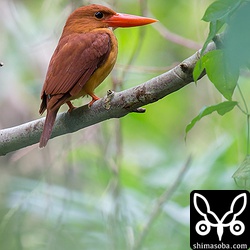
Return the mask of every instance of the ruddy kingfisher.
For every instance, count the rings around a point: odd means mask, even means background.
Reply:
[[[90,107],[95,101],[99,99],[94,93],[95,88],[106,78],[111,71],[116,61],[118,50],[117,40],[113,32],[114,29],[120,27],[131,27],[149,24],[158,21],[150,18],[132,15],[117,13],[111,9],[101,5],[91,4],[93,5],[84,6],[77,9],[69,16],[67,20],[57,46],[53,54],[48,67],[47,73],[41,94],[41,103],[39,113],[43,114],[47,109],[47,113],[42,134],[40,140],[39,147],[45,147],[51,135],[59,107],[65,103],[69,106],[69,111],[74,110],[71,100],[88,95],[92,97],[92,101],[89,104]]]

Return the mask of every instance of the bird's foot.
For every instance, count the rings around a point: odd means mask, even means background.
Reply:
[[[77,108],[69,101],[67,101],[66,104],[67,104],[69,108],[68,113],[70,113],[75,109]]]
[[[92,101],[88,104],[89,109],[93,104],[94,102],[100,99],[100,98],[93,94],[90,94],[90,96],[92,97]]]

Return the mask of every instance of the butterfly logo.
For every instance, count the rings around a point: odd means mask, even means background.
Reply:
[[[246,193],[239,194],[239,195],[234,198],[231,204],[230,209],[230,210],[225,213],[220,220],[217,215],[212,211],[210,210],[210,206],[206,198],[202,195],[198,193],[195,193],[193,197],[193,203],[196,210],[203,218],[203,220],[201,220],[196,224],[195,229],[198,234],[202,236],[208,235],[212,227],[218,228],[217,229],[217,234],[220,242],[222,240],[223,232],[224,234],[224,229],[225,227],[229,227],[231,233],[236,236],[243,234],[245,230],[245,226],[242,221],[236,219],[243,212],[246,207],[247,203],[247,197]],[[235,204],[240,202],[240,199],[243,199],[243,203],[242,207],[238,210],[235,206]],[[198,200],[200,200],[205,206],[206,211],[201,211],[205,209],[203,205],[203,209],[198,207]],[[232,217],[231,221],[227,223],[225,223],[226,218],[230,215]],[[211,219],[213,219],[213,222],[211,222]]]

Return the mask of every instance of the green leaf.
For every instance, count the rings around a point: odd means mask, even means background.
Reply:
[[[246,189],[250,189],[250,155],[247,155],[243,162],[241,163],[239,168],[237,170],[232,176],[239,187],[242,187]]]
[[[196,64],[193,71],[193,77],[195,84],[201,75],[204,69],[204,64],[203,64],[201,59],[199,59]]]
[[[239,69],[230,67],[228,63],[222,50],[215,50],[210,52],[203,56],[204,58],[204,66],[206,70],[207,75],[210,80],[215,86],[217,89],[226,99],[231,100],[235,88],[239,77]]]
[[[233,101],[227,101],[214,105],[206,107],[203,108],[200,112],[187,126],[185,130],[186,134],[190,131],[199,120],[205,116],[209,115],[214,112],[216,111],[218,114],[222,116],[233,109],[237,104],[237,102]]]
[[[223,39],[223,45],[225,49],[226,61],[230,62],[232,67],[244,67],[250,63],[250,52],[249,48],[250,40],[250,34],[249,30],[250,24],[250,20],[249,16],[250,10],[250,2],[246,2],[240,6],[230,19],[228,25],[227,30]]]
[[[211,42],[215,36],[223,26],[225,23],[219,20],[215,20],[217,21],[212,21],[210,22],[209,33],[207,38],[202,48],[201,52],[201,56],[202,56],[206,48],[210,41]]]
[[[193,78],[196,83],[199,78],[204,69],[205,69],[207,60],[211,59],[210,58],[210,52],[208,52],[208,53],[201,57],[197,62],[194,68],[193,73]]]
[[[224,51],[220,50],[215,50],[209,52],[202,57],[201,58],[196,64],[193,73],[193,77],[195,82],[198,80],[203,70],[206,69],[207,76],[217,89],[226,99],[231,100],[235,88],[239,77],[239,69],[234,67],[231,67],[227,61],[224,54]]]
[[[212,22],[223,19],[225,20],[235,9],[239,7],[243,0],[220,0],[213,2],[207,9],[202,19],[203,20],[207,22]]]
[[[201,51],[201,55],[203,55],[204,51],[206,48],[208,44],[214,37],[228,20],[232,13],[234,13],[237,8],[241,5],[241,3],[247,1],[245,0],[241,0],[237,1],[233,0],[218,0],[220,1],[216,1],[209,6],[206,11],[202,19],[203,20],[210,23],[209,33]]]

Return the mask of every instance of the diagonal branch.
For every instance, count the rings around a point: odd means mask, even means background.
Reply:
[[[95,102],[90,109],[85,105],[74,110],[70,113],[66,112],[58,115],[52,134],[52,138],[68,133],[72,133],[81,129],[111,118],[120,118],[131,112],[143,112],[142,106],[155,102],[164,97],[180,89],[193,81],[192,73],[195,65],[200,56],[200,50],[169,71],[135,87],[116,93],[109,90],[107,96]],[[4,155],[10,152],[20,149],[38,142],[41,134],[44,122],[44,117],[15,127],[0,130],[0,155]],[[211,42],[204,53],[216,49],[215,43]]]
[[[191,157],[190,155],[186,162],[183,166],[178,174],[178,175],[173,184],[163,192],[161,196],[158,198],[152,211],[139,236],[137,241],[133,247],[133,250],[137,250],[141,249],[145,239],[148,234],[150,229],[151,229],[153,224],[162,211],[163,206],[170,200],[173,194],[179,186],[186,173],[191,165]]]
[[[188,48],[196,50],[197,49],[201,47],[202,46],[198,43],[189,39],[183,37],[168,30],[164,25],[159,22],[160,23],[156,23],[153,27],[158,31],[161,36],[168,40],[172,42]]]

